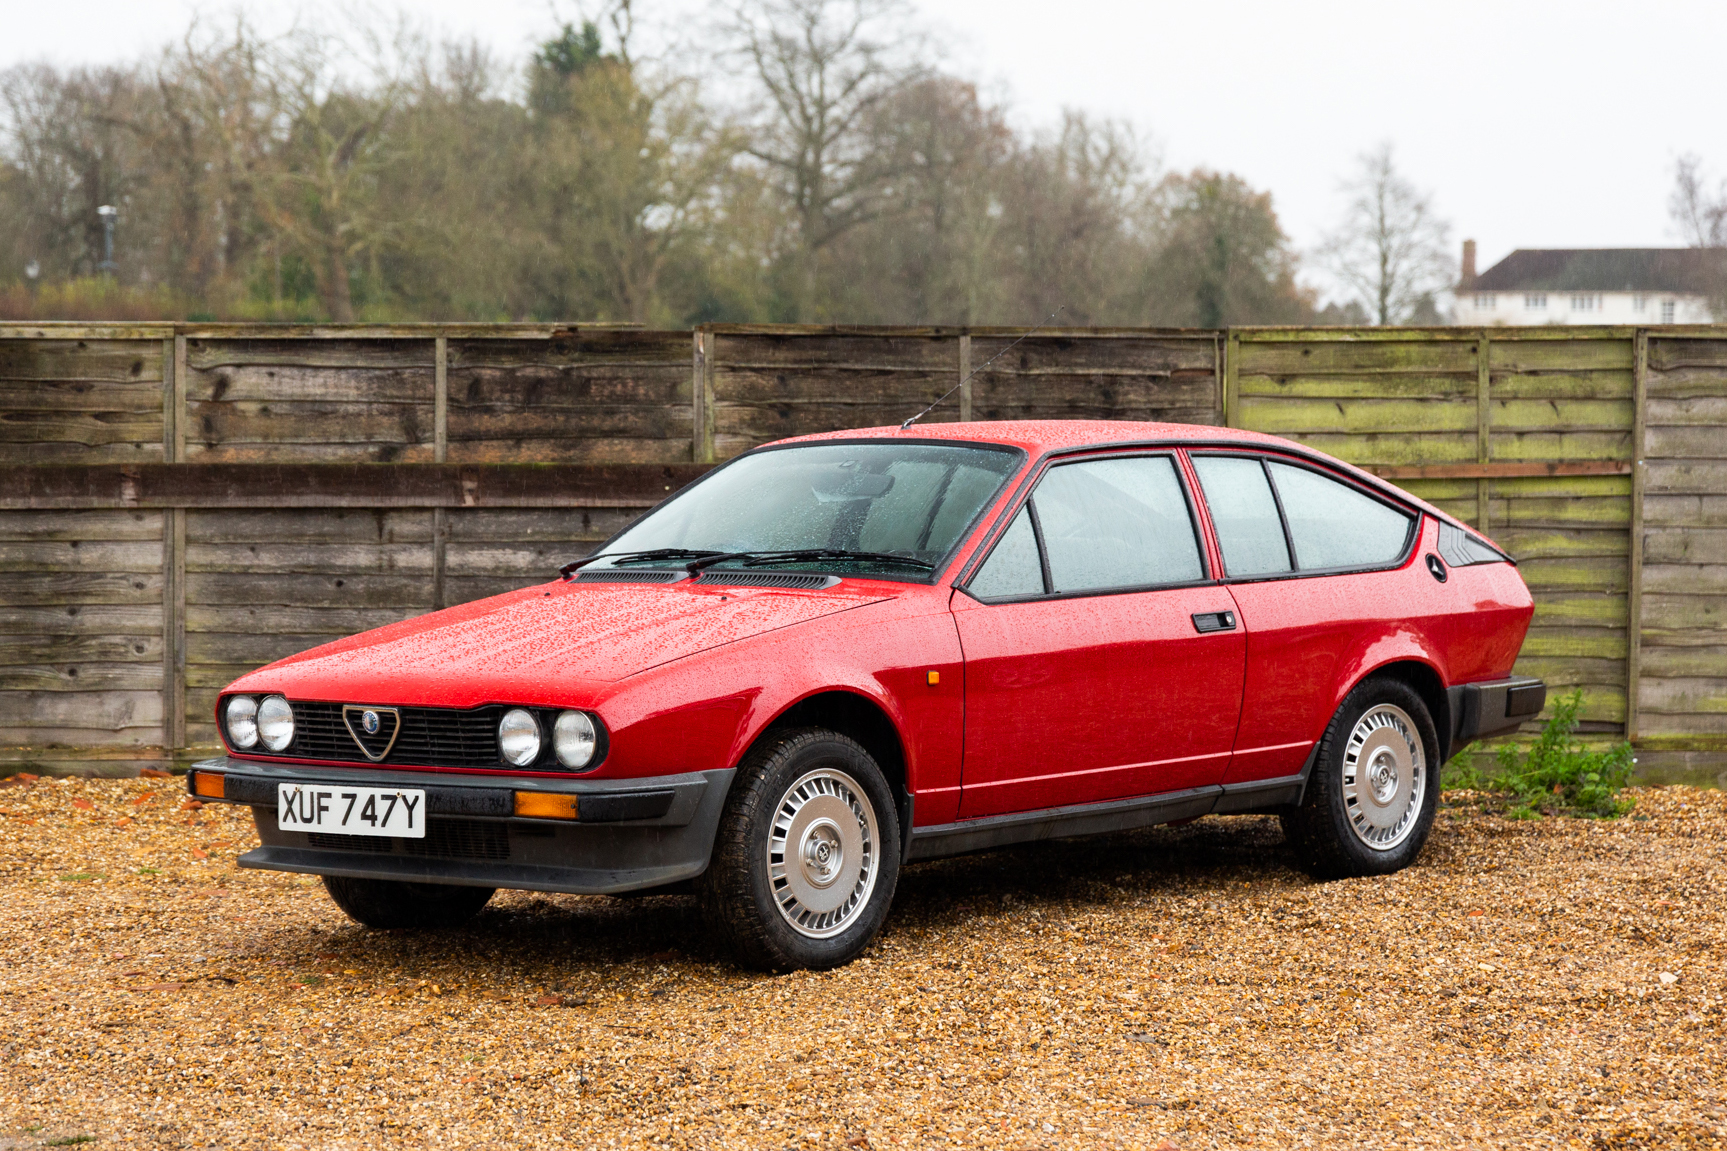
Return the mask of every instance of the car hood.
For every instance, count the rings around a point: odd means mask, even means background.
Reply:
[[[875,590],[836,588],[820,591],[722,587],[559,584],[527,589],[441,611],[336,641],[271,664],[236,681],[235,690],[280,692],[292,698],[343,702],[461,707],[504,701],[553,705],[666,662],[890,598]]]

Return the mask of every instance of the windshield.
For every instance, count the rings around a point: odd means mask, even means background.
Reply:
[[[821,556],[784,556],[771,560],[779,570],[829,570],[924,578],[958,545],[964,532],[1020,465],[1020,453],[1012,449],[908,443],[816,444],[764,451],[736,460],[655,511],[610,542],[589,569],[679,567],[702,555],[715,568],[732,569],[766,562],[770,553],[821,551]]]

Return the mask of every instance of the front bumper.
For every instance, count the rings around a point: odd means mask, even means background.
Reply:
[[[724,770],[627,780],[595,780],[453,775],[426,771],[292,766],[252,762],[225,756],[195,764],[188,774],[188,791],[203,801],[251,805],[262,846],[239,857],[241,867],[324,875],[588,894],[607,894],[643,890],[691,878],[705,872],[733,771]],[[426,791],[427,839],[355,837],[281,830],[276,823],[278,783],[413,787]],[[517,790],[566,793],[577,797],[577,820],[521,818],[514,815]],[[223,776],[222,795],[203,794],[196,788],[198,774]]]
[[[1452,728],[1448,755],[1477,740],[1514,730],[1541,711],[1546,700],[1546,685],[1542,680],[1529,677],[1511,677],[1501,680],[1461,685],[1448,689]]]

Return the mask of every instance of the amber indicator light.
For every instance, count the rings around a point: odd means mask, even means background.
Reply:
[[[928,685],[933,686],[939,685],[940,679],[940,675],[939,671],[931,670],[927,672],[927,681]]]
[[[193,787],[194,793],[203,797],[220,799],[225,798],[225,775],[205,772],[194,772]]]
[[[576,796],[569,794],[517,791],[515,795],[515,815],[520,817],[574,820],[579,818]]]

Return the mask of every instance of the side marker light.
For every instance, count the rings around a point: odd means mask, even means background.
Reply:
[[[225,798],[225,775],[207,772],[194,772],[193,789],[195,794],[201,797],[219,799]]]
[[[937,686],[940,682],[940,675],[939,671],[931,670],[927,672],[927,683],[931,686]]]

